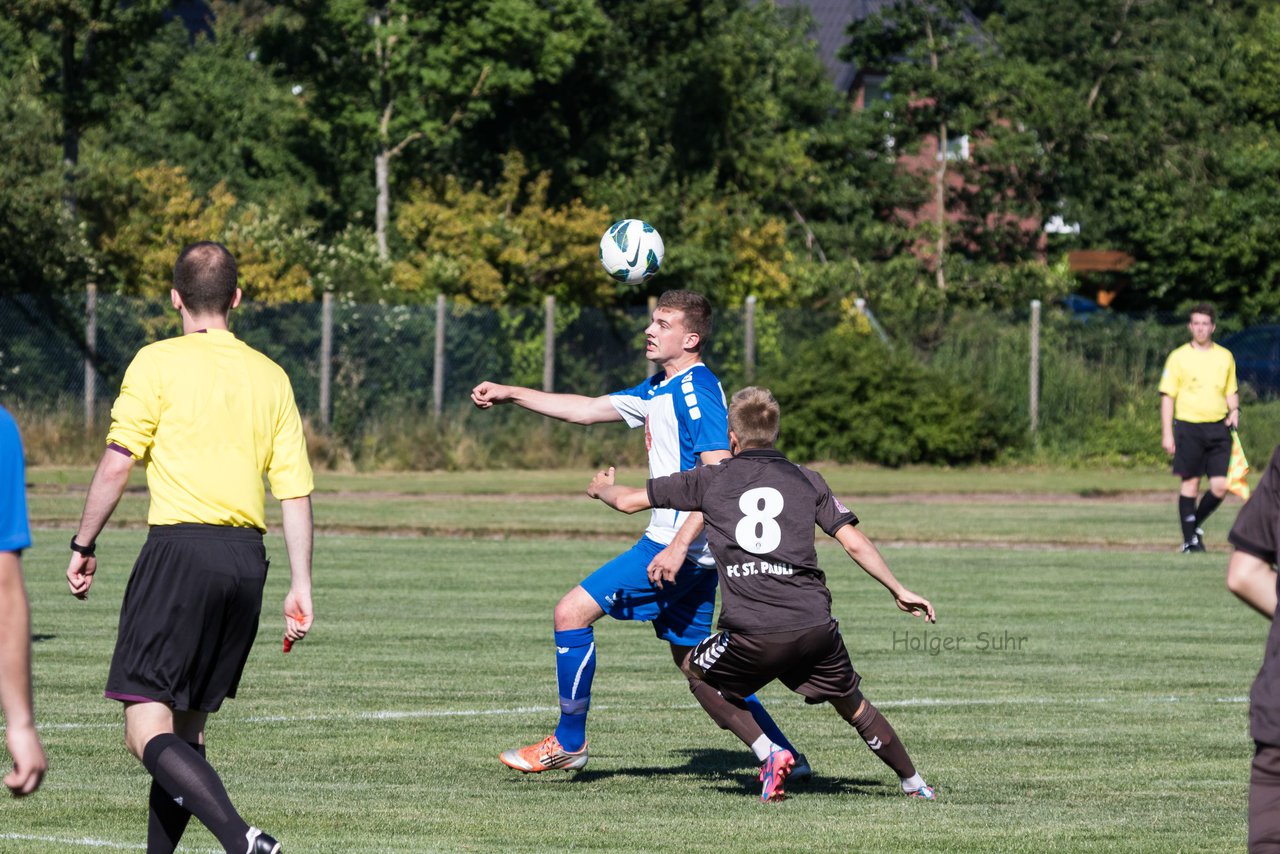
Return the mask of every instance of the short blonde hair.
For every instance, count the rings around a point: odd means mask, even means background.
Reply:
[[[733,395],[728,410],[728,427],[735,435],[742,449],[773,447],[779,435],[780,407],[769,389],[755,386],[741,389]]]

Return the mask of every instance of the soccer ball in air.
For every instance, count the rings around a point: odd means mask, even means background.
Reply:
[[[599,251],[602,267],[617,281],[628,284],[636,284],[647,280],[658,272],[664,257],[664,243],[656,229],[648,223],[634,219],[626,219],[614,223],[601,238]]]

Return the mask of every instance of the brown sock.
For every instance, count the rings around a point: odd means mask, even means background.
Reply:
[[[752,747],[758,738],[765,734],[744,702],[739,701],[735,703],[724,698],[716,689],[700,679],[691,676],[686,672],[689,681],[690,689],[701,706],[720,728],[730,731],[748,746]],[[672,643],[671,648],[673,660],[684,671],[683,666],[692,647],[680,646]]]
[[[723,697],[716,689],[704,682],[690,679],[690,688],[698,702],[719,727],[730,731],[750,748],[764,732],[744,704],[736,704]]]
[[[864,699],[862,711],[849,720],[874,754],[897,773],[900,778],[911,778],[916,772],[914,765],[893,728],[876,707]]]

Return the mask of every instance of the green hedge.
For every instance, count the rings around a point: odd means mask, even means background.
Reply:
[[[991,460],[1023,439],[1019,430],[1003,417],[996,400],[978,387],[948,379],[941,372],[920,362],[912,353],[889,347],[874,336],[840,326],[799,345],[785,368],[776,367],[760,381],[772,389],[782,408],[781,447],[796,459],[844,462],[863,461],[892,466],[916,463],[961,464]]]

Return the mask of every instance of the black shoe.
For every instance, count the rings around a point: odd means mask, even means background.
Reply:
[[[248,845],[245,854],[281,854],[282,849],[280,843],[272,837],[256,827],[250,827],[246,835]]]
[[[1198,537],[1193,537],[1191,540],[1183,544],[1181,551],[1183,553],[1202,553],[1207,551],[1205,547]]]

